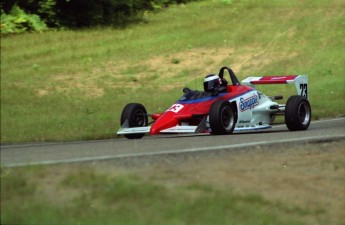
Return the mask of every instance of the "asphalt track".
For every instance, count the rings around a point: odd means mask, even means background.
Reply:
[[[44,165],[66,163],[89,162],[100,160],[111,160],[123,158],[149,156],[169,154],[190,153],[195,152],[225,150],[235,151],[242,148],[248,148],[260,146],[280,144],[295,144],[313,142],[320,142],[341,139],[345,139],[345,118],[338,118],[334,119],[316,121],[311,123],[309,129],[305,131],[290,132],[285,125],[277,125],[270,129],[253,132],[242,132],[229,135],[216,136],[210,135],[181,135],[147,136],[138,140],[128,140],[124,138],[117,138],[108,140],[59,143],[37,143],[27,144],[1,145],[1,167],[14,167],[32,165]]]

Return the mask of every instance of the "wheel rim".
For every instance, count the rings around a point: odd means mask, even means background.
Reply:
[[[222,125],[226,130],[231,130],[232,127],[234,122],[233,117],[234,119],[233,114],[233,113],[230,107],[227,107],[223,108],[223,109],[221,113],[221,117]]]
[[[139,109],[135,111],[133,115],[133,120],[135,124],[135,126],[145,126],[146,124],[146,120],[144,114],[145,113],[141,110]]]
[[[301,123],[301,124],[306,125],[309,123],[310,119],[310,109],[306,103],[301,103],[298,110],[298,114],[299,120]]]

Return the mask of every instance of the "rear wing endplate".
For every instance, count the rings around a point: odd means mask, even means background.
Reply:
[[[288,75],[286,76],[273,76],[253,77],[249,77],[245,79],[241,82],[244,86],[245,85],[254,87],[255,85],[274,84],[295,84],[297,94],[305,97],[308,98],[308,76],[306,75]]]

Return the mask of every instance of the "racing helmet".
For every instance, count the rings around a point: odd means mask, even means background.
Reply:
[[[216,90],[221,87],[222,82],[219,76],[215,74],[210,74],[206,76],[204,80],[204,91],[207,92],[211,92],[211,93],[215,91]]]

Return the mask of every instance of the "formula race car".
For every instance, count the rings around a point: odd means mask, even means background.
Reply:
[[[244,131],[257,130],[271,128],[271,125],[274,120],[276,115],[284,115],[286,125],[290,131],[306,130],[309,126],[311,119],[311,108],[308,98],[308,77],[304,75],[270,76],[258,77],[249,77],[245,79],[240,83],[232,70],[228,67],[222,67],[218,75],[214,74],[208,75],[204,80],[204,91],[190,90],[188,87],[183,89],[184,94],[180,99],[163,113],[148,114],[144,106],[138,103],[130,103],[125,106],[122,112],[121,119],[121,127],[116,134],[132,139],[142,138],[147,132],[151,135],[174,133],[209,133],[215,135],[221,135],[230,134],[236,131]],[[281,96],[267,96],[254,88],[255,85],[262,84],[291,84],[295,84],[297,94],[288,98],[286,104],[279,104],[275,101],[284,98]],[[224,78],[224,71],[228,71],[230,78],[230,84]],[[149,124],[149,117],[153,119]]]

